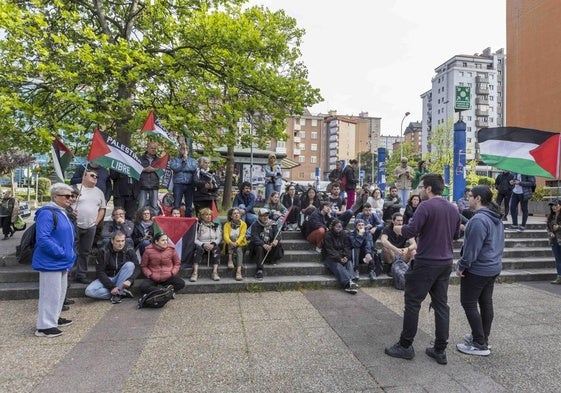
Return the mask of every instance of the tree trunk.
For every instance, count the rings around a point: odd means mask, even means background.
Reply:
[[[227,149],[226,166],[226,170],[224,187],[222,205],[222,209],[225,210],[229,209],[231,206],[231,202],[232,202],[231,198],[233,186],[232,182],[233,182],[234,155],[235,146],[228,146]]]
[[[133,116],[132,111],[131,105],[122,108],[121,111],[120,116],[116,119],[115,126],[117,133],[117,140],[121,143],[129,147],[130,147],[131,133],[128,127],[129,123]],[[125,83],[119,85],[118,98],[119,101],[126,101],[131,103],[132,99],[132,93],[135,88],[135,83],[123,84]]]

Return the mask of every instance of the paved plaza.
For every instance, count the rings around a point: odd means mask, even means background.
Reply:
[[[417,355],[412,361],[390,358],[383,353],[384,347],[395,342],[399,337],[404,293],[389,287],[363,288],[356,297],[337,290],[204,294],[180,294],[162,309],[137,309],[135,299],[115,305],[80,297],[64,316],[74,321],[59,338],[39,338],[34,336],[37,300],[0,301],[0,392],[17,392],[271,392],[561,392],[561,356],[559,341],[561,334],[561,287],[542,282],[497,285],[495,298],[496,314],[491,341],[492,353],[489,357],[470,357],[455,351],[455,345],[469,329],[459,302],[459,285],[450,285],[451,329],[447,366],[441,366],[423,354],[432,337],[434,313],[428,311],[428,301],[424,302],[420,317],[420,330],[414,345]]]

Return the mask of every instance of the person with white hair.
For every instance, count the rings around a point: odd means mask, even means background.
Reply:
[[[76,256],[74,248],[74,227],[66,212],[66,208],[71,205],[72,188],[64,183],[56,183],[50,187],[51,203],[38,209],[35,216],[36,227],[36,242],[32,259],[32,269],[39,271],[39,304],[35,335],[39,337],[53,337],[60,336],[62,332],[59,327],[71,325],[73,321],[60,317],[67,290],[68,272],[73,266]]]

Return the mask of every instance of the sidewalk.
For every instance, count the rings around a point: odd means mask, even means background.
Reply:
[[[0,322],[0,391],[5,392],[135,392],[158,391],[223,392],[561,392],[559,338],[561,334],[561,287],[543,283],[496,285],[495,321],[491,338],[492,354],[488,357],[469,357],[455,351],[455,345],[470,330],[459,302],[459,286],[450,286],[451,324],[447,366],[438,365],[423,353],[433,337],[433,313],[428,311],[428,302],[424,302],[420,317],[420,328],[415,342],[416,358],[411,361],[390,358],[383,353],[384,347],[397,341],[401,325],[403,292],[387,287],[361,289],[358,295],[352,296],[338,290],[186,295],[180,294],[162,309],[137,310],[134,299],[114,306],[109,302],[80,298],[63,317],[74,319],[74,325],[62,329],[66,332],[58,338],[38,338],[33,335],[37,300],[0,301],[0,312],[4,317]]]

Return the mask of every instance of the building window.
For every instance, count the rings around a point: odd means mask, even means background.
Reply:
[[[306,138],[306,131],[301,131],[300,130],[299,135],[302,139]]]
[[[304,156],[299,156],[299,163],[305,163],[306,159],[305,161],[306,157]]]
[[[300,143],[300,149],[301,151],[305,151],[306,149],[306,144],[304,143]]]
[[[312,133],[311,131],[311,139],[317,139],[317,132],[313,131]]]
[[[300,179],[304,179],[305,177],[304,172],[299,172],[298,174],[298,178]]]
[[[462,65],[462,67],[467,67],[467,62],[463,62]]]
[[[310,162],[313,163],[317,163],[317,156],[311,156],[310,158]]]
[[[311,126],[316,127],[317,125],[317,119],[312,119],[311,122]]]
[[[472,128],[471,130],[471,127],[466,127],[467,132],[471,132]]]
[[[312,143],[311,146],[311,151],[317,151],[317,144]]]
[[[284,141],[277,141],[277,148],[286,148],[286,142]]]

